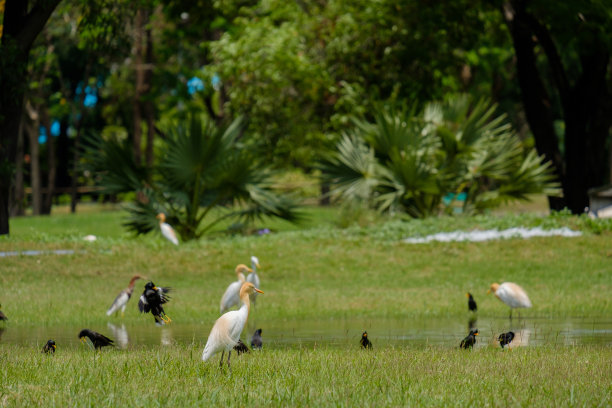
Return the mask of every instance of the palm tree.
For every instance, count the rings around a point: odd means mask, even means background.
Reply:
[[[558,187],[548,162],[544,164],[533,150],[526,151],[517,135],[505,121],[505,116],[495,116],[496,106],[483,100],[473,105],[467,95],[450,97],[445,103],[433,102],[426,105],[422,112],[381,108],[376,111],[373,121],[354,119],[355,129],[343,135],[334,154],[324,160],[321,167],[325,181],[333,185],[332,194],[343,199],[365,201],[382,211],[401,211],[411,216],[420,218],[452,210],[452,202],[461,192],[466,198],[462,206],[465,213],[481,212],[508,201],[528,199],[528,195],[537,193],[558,194]],[[450,197],[450,202],[444,203],[446,197]]]
[[[129,215],[126,224],[128,229],[139,234],[148,233],[157,227],[156,214],[164,212],[168,221],[172,225],[183,240],[198,239],[222,220],[233,219],[248,221],[268,216],[294,221],[298,219],[296,205],[288,198],[274,192],[272,182],[274,174],[270,168],[262,164],[240,140],[243,128],[240,117],[226,127],[217,127],[211,122],[204,122],[195,114],[190,119],[168,132],[156,165],[152,168],[146,168],[135,164],[128,144],[117,140],[103,140],[99,137],[92,137],[86,153],[88,166],[97,172],[99,183],[108,194],[136,191],[136,200],[127,207]]]

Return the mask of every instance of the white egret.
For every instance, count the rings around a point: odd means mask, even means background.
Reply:
[[[229,309],[235,305],[240,305],[240,289],[243,283],[246,281],[244,273],[247,272],[251,272],[253,271],[244,264],[240,264],[236,266],[235,270],[238,280],[230,284],[227,288],[221,299],[220,306],[220,313],[222,314]]]
[[[177,236],[175,231],[170,225],[165,222],[166,218],[165,213],[160,213],[155,217],[159,220],[159,224],[161,232],[164,237],[175,245],[179,244]]]
[[[513,308],[529,308],[533,306],[527,294],[521,286],[511,282],[505,282],[501,284],[493,283],[487,293],[493,292],[495,296],[511,308],[510,311],[510,318],[511,318]]]
[[[230,364],[231,350],[238,343],[241,334],[246,324],[250,310],[250,300],[249,295],[254,292],[264,293],[249,282],[243,282],[239,294],[242,305],[239,310],[230,311],[219,317],[212,328],[202,355],[202,360],[207,361],[214,355],[222,350],[220,365],[222,367],[225,350],[229,352],[227,360],[228,367],[231,370]]]
[[[135,283],[136,280],[145,278],[139,275],[134,275],[131,279],[127,288],[123,290],[118,294],[113,303],[106,312],[107,316],[109,316],[114,313],[121,309],[121,316],[123,316],[128,302],[133,294]]]
[[[248,274],[247,278],[246,279],[247,282],[251,282],[256,288],[260,288],[260,280],[257,274],[257,268],[259,268],[260,267],[258,259],[256,256],[251,256],[252,272]],[[251,295],[250,299],[254,307],[256,301],[257,293],[255,292]]]

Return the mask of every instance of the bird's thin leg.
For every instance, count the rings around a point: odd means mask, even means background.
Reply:
[[[232,373],[230,364],[231,350],[230,350],[228,354],[227,364],[231,375],[231,373]]]
[[[512,320],[512,310],[514,309],[510,308],[510,310],[509,319]]]
[[[166,323],[170,323],[172,321],[169,317],[168,315],[164,314],[159,316],[161,317],[161,319]]]
[[[222,352],[220,363],[220,367],[222,367],[224,354],[224,349]]]

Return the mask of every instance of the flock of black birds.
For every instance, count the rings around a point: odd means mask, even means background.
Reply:
[[[167,294],[171,291],[171,287],[158,287],[150,280],[145,286],[144,290],[139,300],[138,307],[141,313],[151,313],[155,320],[156,324],[161,325],[172,321],[166,314],[162,305],[167,303],[171,298]],[[82,329],[78,336],[81,342],[86,342],[85,338],[89,338],[95,349],[98,350],[106,346],[114,346],[114,341],[101,334],[89,329]],[[460,348],[465,349],[472,349],[476,342],[476,338],[479,334],[478,329],[471,327],[475,324],[475,319],[470,319],[470,333],[460,342]],[[515,336],[514,332],[510,331],[505,333],[500,334],[497,339],[502,349],[510,344],[513,340]],[[262,328],[255,331],[252,337],[251,344],[252,349],[262,349]],[[360,340],[360,346],[364,349],[372,349],[372,344],[368,337],[367,331],[364,331]],[[54,340],[48,340],[41,352],[55,354],[56,345]],[[470,312],[477,312],[477,305],[471,293],[467,292],[466,296],[468,299],[468,308]],[[250,352],[249,348],[240,340],[233,349],[239,354]],[[8,321],[7,317],[0,309],[0,321]]]
[[[470,331],[468,335],[462,340],[459,347],[462,349],[472,349],[476,342],[476,338],[479,334],[479,330],[473,327],[476,321],[475,317],[469,320]],[[497,339],[502,349],[510,344],[515,337],[515,333],[511,331],[500,334]],[[372,344],[368,337],[367,331],[364,331],[360,340],[361,349],[372,349]],[[468,299],[468,308],[470,312],[477,312],[477,305],[471,293],[467,292],[466,296]]]

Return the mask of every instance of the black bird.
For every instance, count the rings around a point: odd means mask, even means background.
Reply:
[[[141,313],[146,313],[150,312],[154,317],[156,323],[160,325],[171,322],[171,319],[166,314],[162,305],[168,302],[170,298],[167,294],[172,290],[168,287],[156,287],[154,283],[150,281],[145,286],[144,291],[139,300],[138,306]]]
[[[468,307],[470,311],[475,312],[477,311],[477,305],[471,293],[467,292],[469,293],[466,293],[466,297],[468,298]]]
[[[262,330],[261,328],[255,331],[252,337],[251,342],[251,347],[254,349],[261,349],[262,347],[262,340],[261,336]]]
[[[241,339],[239,339],[238,342],[233,348],[238,354],[239,355],[243,353],[247,353],[250,352],[249,348],[243,343]]]
[[[498,338],[498,340],[502,349],[505,347],[503,346],[509,345],[515,337],[515,333],[511,331],[508,331],[510,332],[500,334]]]
[[[93,344],[95,349],[99,349],[103,347],[108,346],[114,345],[112,340],[101,334],[91,330],[87,329],[82,329],[78,336],[82,342],[86,342],[85,337],[88,337]]]
[[[474,337],[479,335],[479,333],[478,329],[472,329],[468,335],[462,340],[460,344],[460,348],[467,349],[471,349],[474,345],[476,341],[476,337]]]
[[[46,344],[43,347],[42,351],[43,353],[47,353],[51,352],[52,354],[55,353],[56,348],[56,344],[55,341],[51,340],[48,340]]]
[[[0,310],[0,321],[7,321],[8,319],[6,315]],[[1,306],[0,304],[0,308],[1,310]]]
[[[367,331],[364,331],[360,340],[360,344],[362,348],[367,349],[371,349],[372,347],[372,343],[369,341]]]

